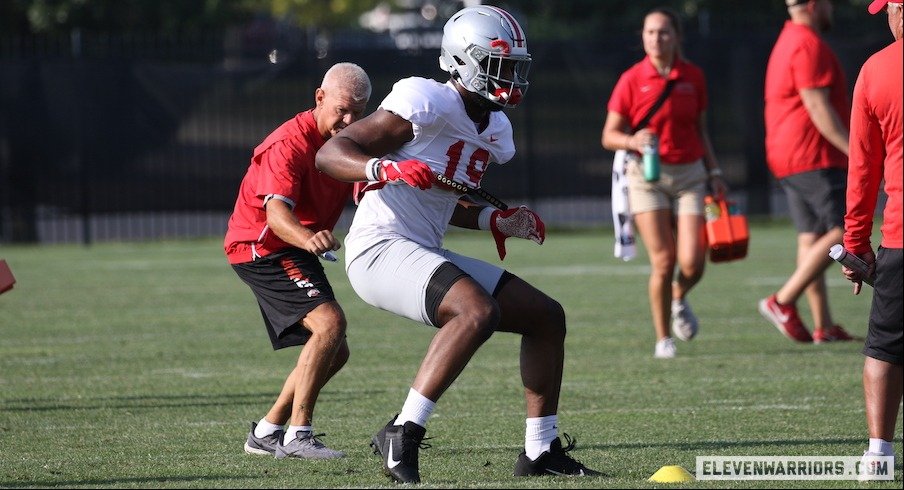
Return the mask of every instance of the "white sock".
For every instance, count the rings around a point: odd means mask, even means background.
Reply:
[[[879,438],[870,438],[868,451],[881,454],[885,456],[893,456],[894,449],[892,443]]]
[[[255,437],[262,438],[270,435],[284,428],[283,425],[279,425],[268,422],[264,417],[258,423],[255,428],[254,433]]]
[[[409,421],[413,422],[422,427],[426,427],[427,420],[432,413],[435,407],[435,402],[430,400],[411,388],[400,413],[397,417],[396,421],[394,425],[404,425],[405,422]]]
[[[313,430],[312,426],[308,425],[307,426],[303,426],[289,425],[284,436],[283,445],[287,445],[292,441],[297,438],[297,431],[305,431],[312,432]]]
[[[531,461],[536,460],[544,451],[549,451],[552,441],[556,439],[558,430],[557,423],[557,414],[542,417],[526,418],[525,446],[525,454]]]

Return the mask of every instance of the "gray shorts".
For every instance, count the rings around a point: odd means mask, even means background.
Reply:
[[[798,233],[809,233],[824,234],[830,229],[838,227],[843,228],[846,208],[846,197],[847,171],[839,169],[822,169],[789,176],[779,181],[787,196],[791,216]]]
[[[371,305],[430,326],[436,326],[433,317],[434,309],[443,298],[431,298],[431,280],[441,265],[450,262],[481,285],[490,295],[494,294],[505,272],[502,268],[480,260],[460,255],[445,249],[425,247],[409,239],[399,237],[382,241],[363,252],[346,265],[349,281],[360,298]]]
[[[675,215],[703,215],[703,200],[706,193],[707,175],[701,159],[685,164],[662,164],[659,182],[646,182],[643,176],[642,165],[639,158],[635,155],[628,154],[627,173],[629,184],[628,198],[631,213],[634,214],[662,209],[672,209]]]

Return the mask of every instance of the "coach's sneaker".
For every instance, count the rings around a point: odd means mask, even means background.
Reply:
[[[792,340],[803,343],[809,343],[813,342],[813,338],[801,320],[794,305],[782,305],[778,303],[774,294],[758,302],[758,308],[761,315],[775,326],[783,335]]]
[[[245,452],[249,454],[262,455],[274,455],[278,446],[284,435],[283,431],[279,430],[269,435],[262,437],[256,437],[255,432],[258,423],[251,422],[251,429],[248,435],[244,448]]]
[[[552,443],[549,450],[542,453],[537,459],[532,461],[522,452],[517,459],[514,470],[514,476],[541,476],[545,475],[566,476],[598,476],[602,473],[588,468],[578,461],[566,454],[574,448],[576,441],[567,434],[562,433],[567,442],[567,446],[562,447],[561,440],[557,437]]]
[[[686,341],[690,341],[697,335],[699,326],[698,321],[690,306],[685,299],[673,299],[671,305],[671,318],[672,316],[671,327],[672,331],[679,340]]]
[[[827,329],[814,330],[812,337],[814,343],[819,344],[829,342],[850,341],[854,341],[853,337],[846,332],[840,325],[835,325]]]
[[[427,449],[431,445],[423,443],[425,432],[425,428],[413,422],[409,421],[402,425],[394,425],[396,416],[373,437],[371,444],[374,454],[380,455],[383,460],[383,470],[386,475],[391,477],[398,483],[420,483],[418,455],[420,448]]]
[[[674,341],[671,337],[666,337],[656,342],[654,353],[654,357],[660,359],[668,359],[676,357],[676,349]]]
[[[294,439],[284,446],[281,440],[276,449],[275,456],[278,460],[289,457],[303,459],[330,459],[341,458],[345,456],[343,452],[331,449],[325,446],[318,438],[325,434],[313,434],[312,431],[298,430]]]

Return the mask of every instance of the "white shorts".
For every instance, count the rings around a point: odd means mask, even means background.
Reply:
[[[433,274],[443,262],[451,262],[472,278],[492,296],[505,269],[483,261],[460,255],[442,248],[429,248],[404,238],[395,238],[380,242],[358,255],[346,267],[350,283],[360,298],[371,305],[430,326],[434,326],[426,310],[427,287]]]

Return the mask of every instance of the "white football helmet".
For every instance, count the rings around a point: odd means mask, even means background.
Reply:
[[[450,73],[467,89],[502,107],[513,107],[519,104],[529,85],[527,78],[531,57],[527,50],[525,33],[513,16],[500,8],[489,6],[477,6],[460,10],[449,19],[444,27],[439,64],[443,70]]]

